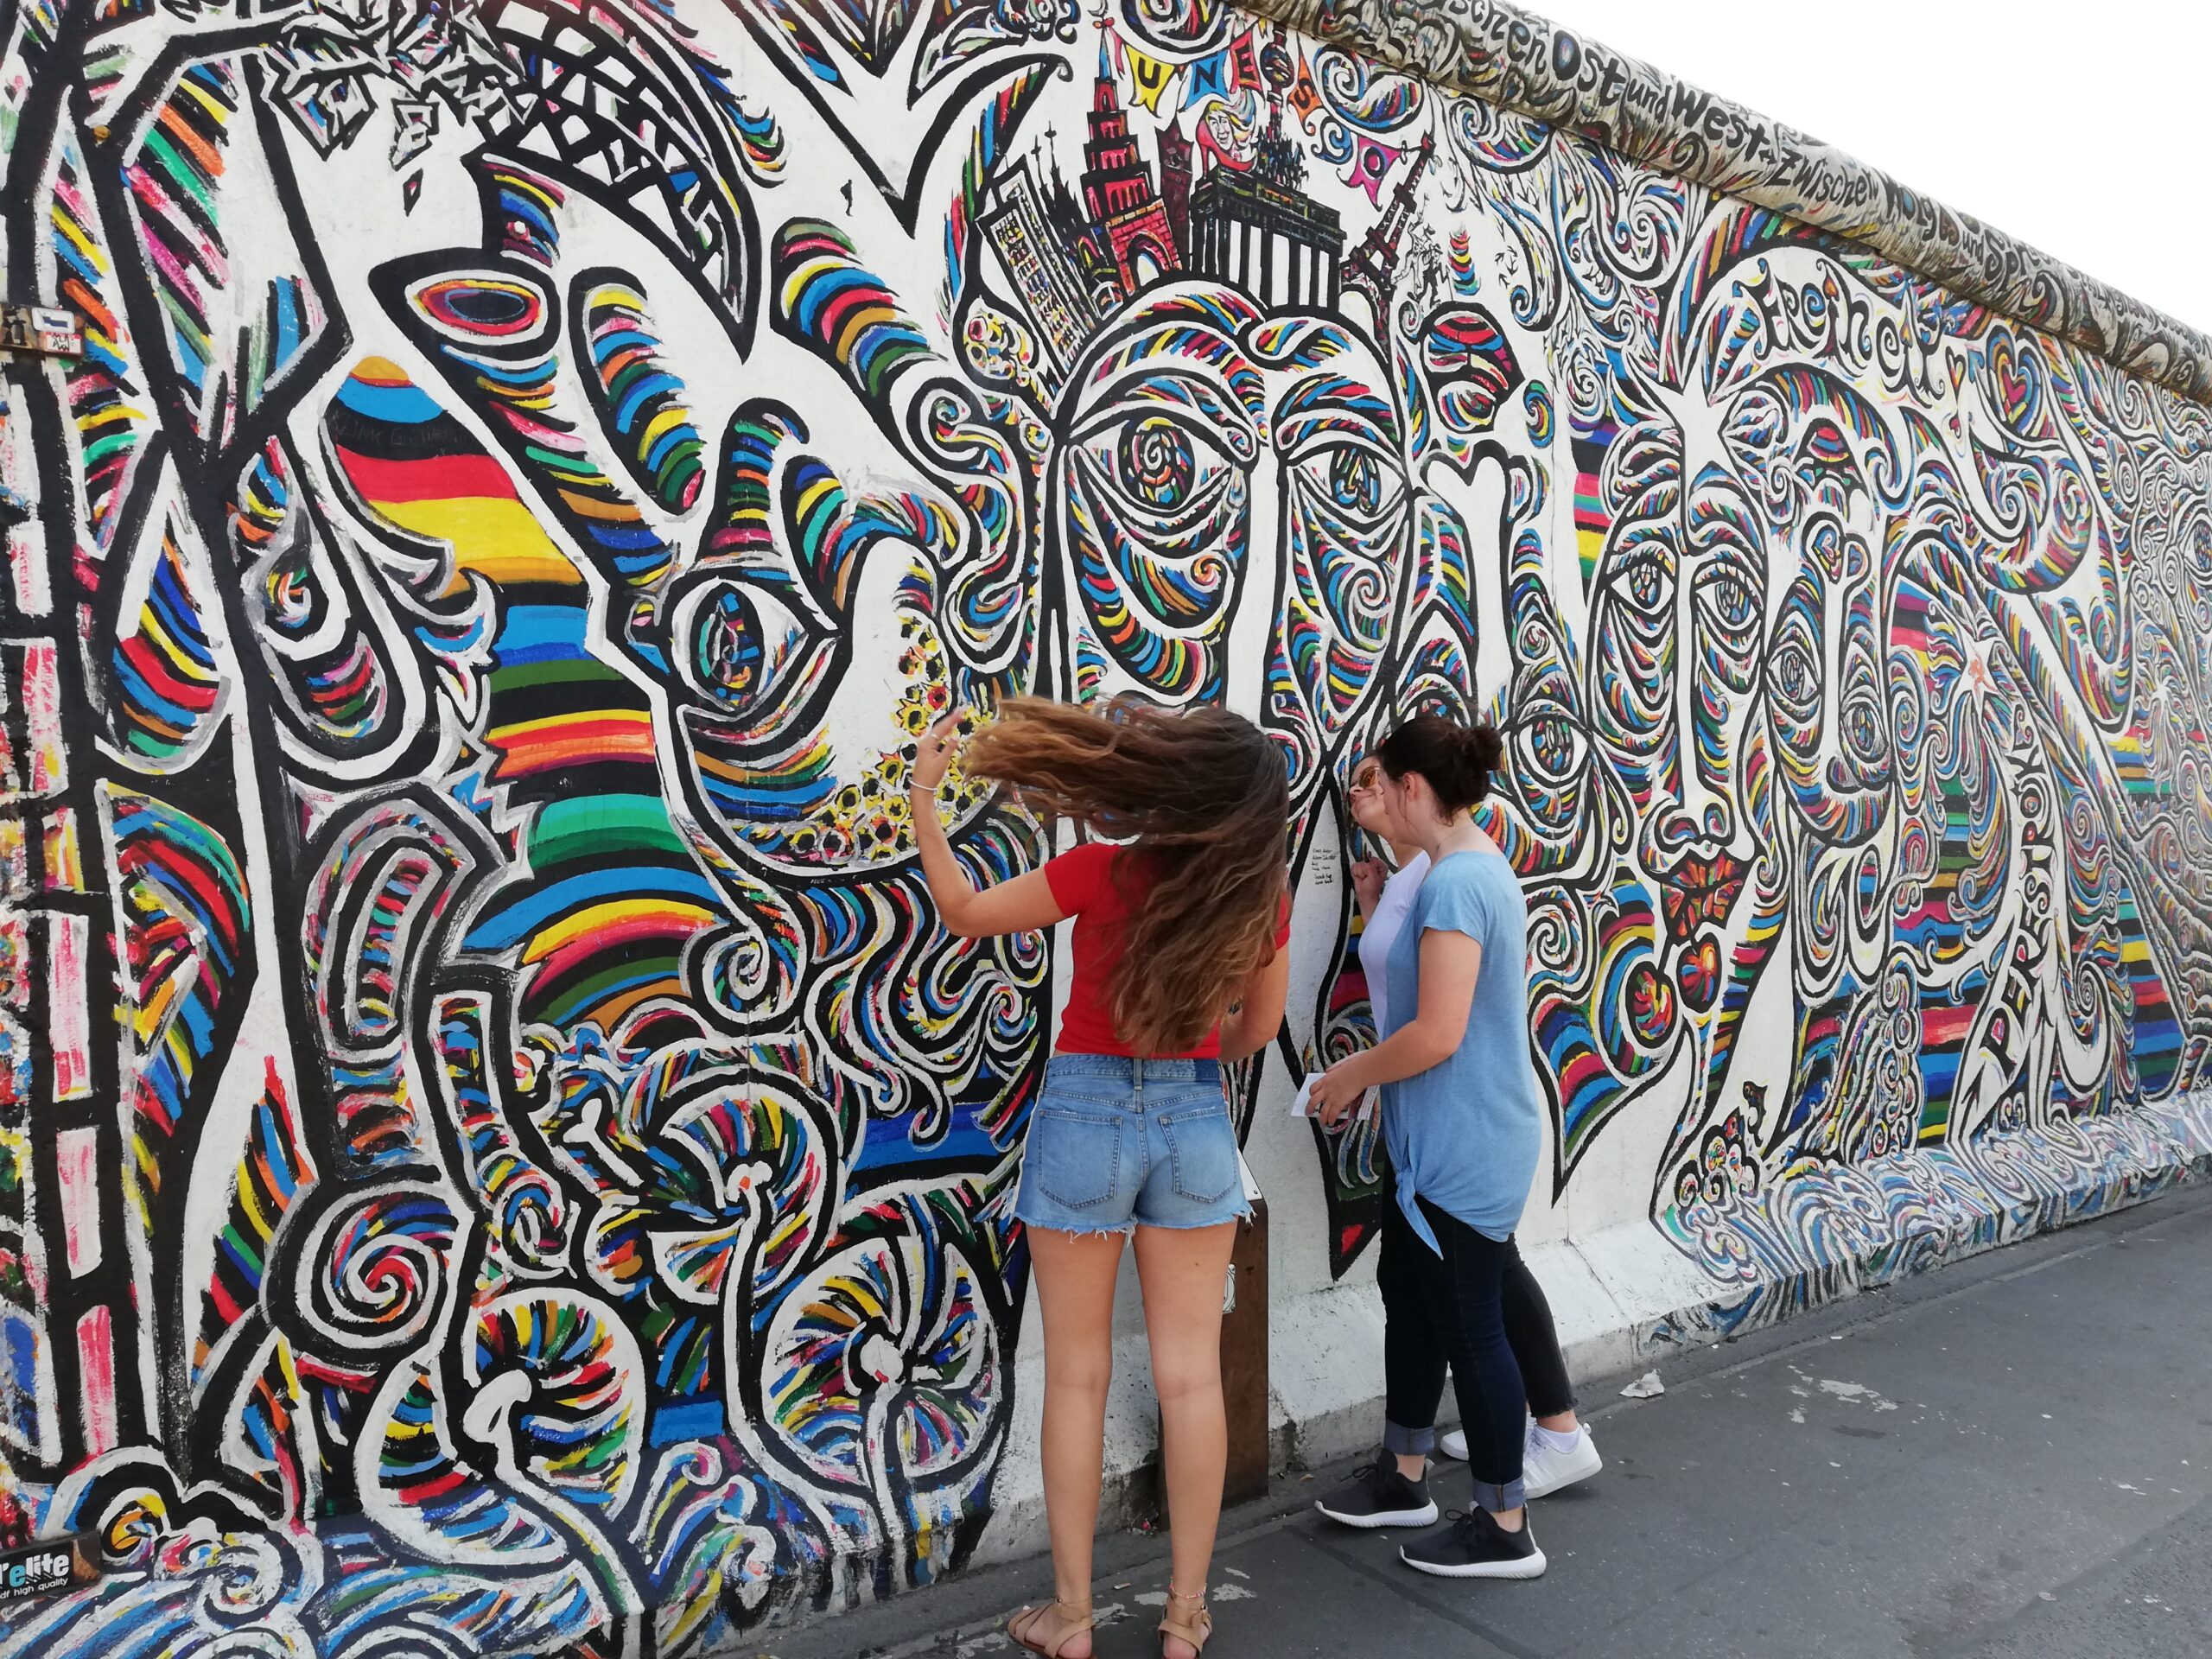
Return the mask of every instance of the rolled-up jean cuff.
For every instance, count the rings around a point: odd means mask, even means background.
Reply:
[[[1408,1427],[1386,1419],[1383,1445],[1386,1451],[1395,1455],[1407,1456],[1427,1455],[1435,1448],[1436,1433],[1433,1425],[1421,1427]]]
[[[1524,1479],[1516,1478],[1504,1485],[1477,1480],[1472,1483],[1472,1498],[1479,1507],[1493,1514],[1521,1508],[1526,1502]]]

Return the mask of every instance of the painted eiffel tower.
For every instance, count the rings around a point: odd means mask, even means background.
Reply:
[[[1357,249],[1345,257],[1342,269],[1343,286],[1368,295],[1378,322],[1388,315],[1389,297],[1395,278],[1397,262],[1404,232],[1414,212],[1415,190],[1434,156],[1434,138],[1426,136],[1409,169],[1402,179],[1387,209]]]

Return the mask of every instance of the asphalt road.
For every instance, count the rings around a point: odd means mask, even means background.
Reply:
[[[1765,1659],[1780,1655],[1910,1656],[1910,1659],[2197,1659],[2212,1653],[2212,1189],[2198,1188],[1818,1312],[1779,1329],[1661,1363],[1666,1393],[1648,1402],[1622,1399],[1618,1378],[1585,1394],[1606,1471],[1588,1484],[1534,1506],[1550,1572],[1530,1584],[1456,1583],[1420,1577],[1398,1562],[1394,1538],[1340,1531],[1312,1514],[1310,1497],[1342,1471],[1320,1471],[1230,1516],[1214,1580],[1217,1630],[1207,1659],[1384,1659],[1447,1654],[1470,1659]],[[760,1632],[753,1645],[777,1659],[942,1656],[987,1659],[1017,1651],[992,1623],[1050,1583],[1040,1562],[994,1568],[794,1632]],[[1157,1655],[1152,1631],[1166,1569],[1158,1539],[1130,1534],[1103,1541],[1098,1602],[1120,1614],[1098,1634],[1098,1659]],[[1465,1475],[1446,1475],[1441,1497],[1465,1503]]]

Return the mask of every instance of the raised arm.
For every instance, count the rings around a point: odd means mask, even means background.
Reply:
[[[977,938],[1047,928],[1066,918],[1042,868],[978,891],[955,855],[938,812],[938,793],[957,745],[960,714],[940,720],[920,741],[910,782],[909,802],[924,877],[945,929],[957,937]]]
[[[1356,901],[1363,923],[1371,922],[1389,874],[1379,860],[1370,859],[1353,863],[1351,873]]]
[[[1418,1008],[1414,1019],[1382,1043],[1344,1060],[1313,1081],[1310,1101],[1313,1109],[1330,1128],[1371,1088],[1413,1077],[1445,1061],[1456,1052],[1465,1033],[1481,967],[1482,946],[1472,936],[1454,931],[1429,929],[1421,937]]]

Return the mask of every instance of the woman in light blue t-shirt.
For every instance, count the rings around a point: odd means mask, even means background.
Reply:
[[[1547,1297],[1515,1245],[1509,1242],[1502,1280],[1502,1313],[1506,1335],[1522,1376],[1529,1416],[1522,1471],[1528,1497],[1539,1498],[1599,1473],[1604,1462],[1576,1412],[1577,1402]],[[1370,754],[1353,770],[1348,803],[1353,821],[1371,838],[1389,845],[1395,872],[1376,859],[1354,865],[1351,880],[1363,920],[1358,955],[1377,1034],[1392,1031],[1387,977],[1388,959],[1408,918],[1429,868],[1429,856],[1404,836],[1383,798],[1382,763]],[[1386,1421],[1384,1454],[1376,1464],[1401,1459],[1407,1488],[1377,1481],[1373,1468],[1319,1500],[1320,1512],[1344,1524],[1361,1527],[1427,1525],[1437,1518],[1437,1506],[1427,1493],[1424,1458],[1431,1449],[1465,1461],[1468,1445],[1461,1432],[1441,1434]],[[1400,1209],[1387,1159],[1382,1161],[1385,1209],[1377,1252],[1377,1281],[1385,1315],[1385,1352],[1397,1352],[1396,1370],[1435,1370],[1442,1345],[1427,1311],[1421,1257],[1429,1248],[1416,1238]]]
[[[1378,749],[1383,801],[1397,829],[1430,862],[1384,966],[1386,1016],[1381,1042],[1313,1080],[1312,1106],[1331,1125],[1378,1084],[1383,1090],[1384,1134],[1402,1219],[1418,1246],[1407,1251],[1440,1344],[1386,1344],[1386,1456],[1373,1471],[1374,1498],[1387,1506],[1414,1491],[1424,1464],[1413,1442],[1432,1435],[1447,1360],[1461,1412],[1477,1508],[1405,1544],[1400,1554],[1413,1567],[1446,1577],[1531,1578],[1545,1571],[1524,1511],[1522,1378],[1503,1323],[1503,1277],[1542,1147],[1543,1109],[1530,1051],[1526,1002],[1526,911],[1514,869],[1470,816],[1502,754],[1497,732],[1425,716],[1400,728]]]

